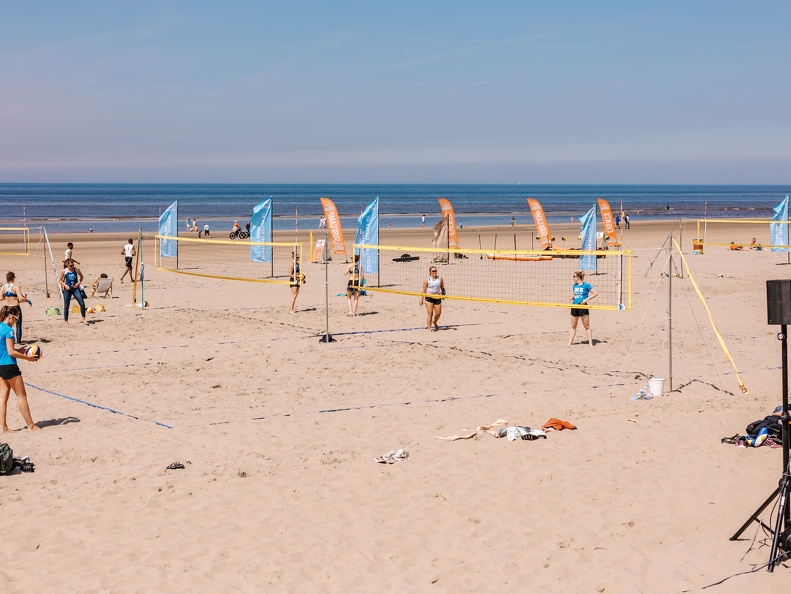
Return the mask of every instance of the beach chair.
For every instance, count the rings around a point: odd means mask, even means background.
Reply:
[[[105,298],[108,297],[112,297],[112,285],[114,279],[110,278],[101,278],[96,288],[95,293]]]

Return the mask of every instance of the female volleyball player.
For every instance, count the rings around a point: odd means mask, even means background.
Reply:
[[[347,285],[347,299],[349,311],[347,316],[352,317],[356,316],[357,314],[360,291],[363,285],[364,273],[360,264],[360,256],[355,254],[354,261],[347,268],[344,275],[351,275]]]
[[[16,307],[3,306],[0,310],[0,337],[5,345],[0,348],[0,377],[2,381],[0,388],[0,432],[5,433],[10,431],[7,422],[7,402],[12,388],[17,397],[19,410],[27,425],[29,432],[42,431],[33,422],[28,404],[26,391],[23,379],[16,360],[20,358],[34,362],[38,360],[38,357],[26,355],[24,348],[14,349],[15,339],[13,327],[17,320]]]
[[[425,295],[425,302],[427,313],[427,326],[429,331],[439,331],[438,321],[441,315],[442,309],[442,304],[441,299],[445,292],[444,280],[438,276],[438,272],[436,266],[431,265],[429,271],[429,277],[424,280],[422,293]],[[424,296],[421,296],[420,305],[422,306],[424,302]]]
[[[574,280],[574,284],[572,290],[571,302],[575,305],[584,305],[588,304],[590,300],[596,297],[597,293],[590,284],[584,281],[584,272],[580,271],[576,271],[573,276]],[[577,325],[580,318],[586,331],[588,339],[589,345],[593,347],[592,333],[589,323],[589,309],[582,307],[573,307],[571,310],[571,328],[568,346],[572,345],[576,332]]]
[[[292,263],[289,272],[290,284],[292,295],[290,306],[290,313],[295,313],[295,304],[301,285],[305,283],[306,279],[304,274],[300,272],[299,255],[292,252]]]

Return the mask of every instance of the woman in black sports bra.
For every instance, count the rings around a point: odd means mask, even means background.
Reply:
[[[27,300],[26,295],[23,294],[20,286],[14,283],[15,277],[14,272],[10,271],[6,274],[7,283],[4,285],[2,299],[8,307],[14,308],[17,315],[15,331],[15,335],[17,344],[22,343],[22,314],[21,303]]]
[[[300,289],[300,286],[306,282],[304,274],[300,272],[299,255],[292,252],[292,263],[289,272],[290,285],[292,293],[292,297],[290,305],[290,313],[295,313],[295,302]]]
[[[355,317],[357,313],[360,291],[363,285],[364,274],[359,261],[360,255],[355,255],[353,263],[348,266],[344,275],[351,275],[347,285],[347,299],[349,310],[348,317]]]

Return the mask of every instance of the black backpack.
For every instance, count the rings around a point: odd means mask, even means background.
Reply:
[[[13,469],[14,465],[13,452],[9,445],[5,443],[0,443],[0,474],[5,474]]]
[[[770,415],[762,419],[749,424],[746,428],[746,432],[749,437],[753,438],[757,437],[759,432],[762,428],[766,428],[768,432],[768,437],[781,439],[782,425],[781,417],[776,415]]]

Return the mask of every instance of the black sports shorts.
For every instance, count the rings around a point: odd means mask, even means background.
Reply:
[[[17,364],[11,365],[0,365],[0,378],[5,380],[9,380],[21,375],[21,372]]]

